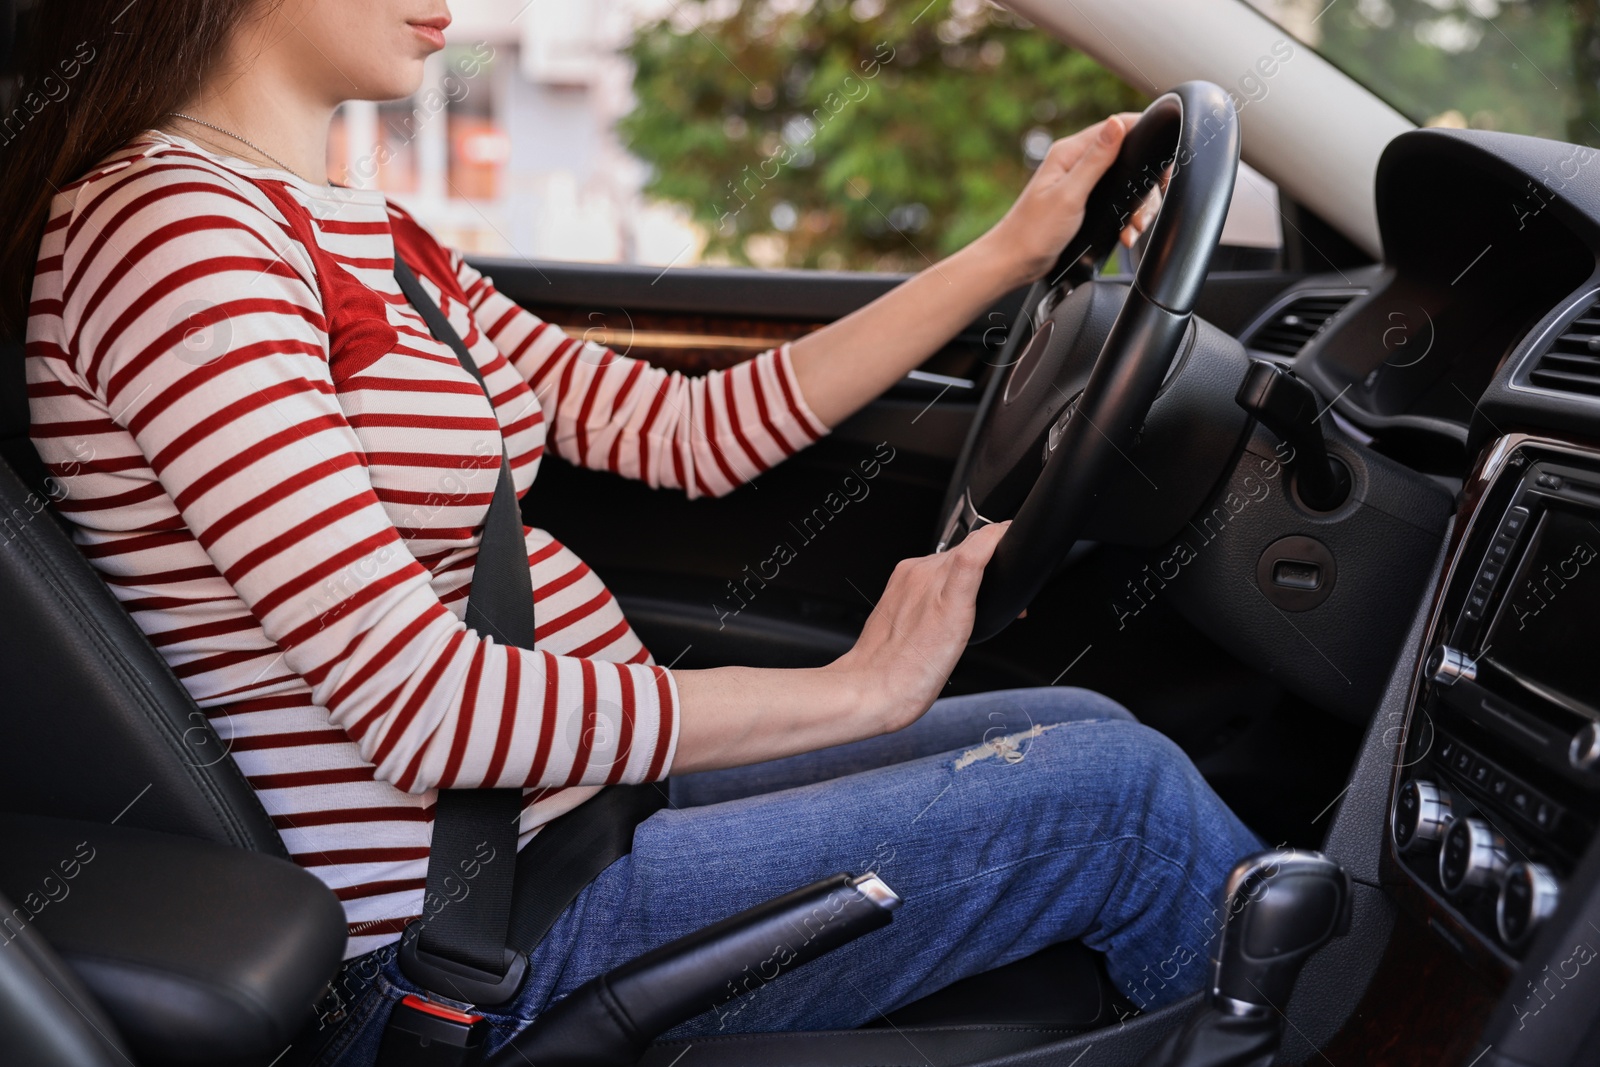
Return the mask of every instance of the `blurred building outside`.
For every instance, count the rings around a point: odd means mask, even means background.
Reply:
[[[355,187],[381,189],[448,243],[464,252],[524,258],[659,264],[694,262],[701,242],[681,211],[671,206],[647,203],[638,195],[645,173],[613,134],[613,123],[631,107],[631,67],[618,51],[638,20],[658,16],[671,0],[452,0],[446,50],[428,59],[423,87],[411,100],[386,103],[350,102],[336,116],[330,138],[330,165],[336,180]]]

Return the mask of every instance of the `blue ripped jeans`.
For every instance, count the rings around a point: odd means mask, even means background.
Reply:
[[[1155,1009],[1202,988],[1210,941],[1220,926],[1223,880],[1239,857],[1264,847],[1212,791],[1179,748],[1107,698],[1085,690],[1040,687],[942,699],[915,725],[892,734],[772,762],[672,779],[672,805],[639,825],[632,850],[585,888],[534,952],[524,988],[508,1010],[492,1014],[491,1054],[544,1009],[599,973],[720,918],[836,872],[874,870],[904,898],[891,924],[672,1030],[673,1037],[735,1032],[852,1028],[962,978],[1026,956],[1054,942],[1077,939],[1104,953],[1117,989],[1142,1008]],[[416,989],[400,974],[390,947],[351,961],[343,988],[354,990],[342,1020],[303,1044],[323,1046],[317,1064],[371,1065],[393,1002]]]

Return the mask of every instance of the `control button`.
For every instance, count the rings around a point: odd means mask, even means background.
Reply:
[[[1322,574],[1320,566],[1315,562],[1287,559],[1280,559],[1274,565],[1272,576],[1273,583],[1283,588],[1314,591],[1322,584]]]
[[[1508,791],[1507,800],[1508,806],[1519,815],[1525,818],[1532,818],[1535,801],[1532,792],[1525,786],[1515,782]]]
[[[1491,776],[1488,788],[1489,793],[1496,798],[1503,800],[1512,786],[1512,781],[1503,772],[1495,771]]]
[[[1541,798],[1535,801],[1532,817],[1532,821],[1541,831],[1552,832],[1560,820],[1561,810],[1558,806],[1547,800]]]
[[[1453,820],[1446,832],[1439,855],[1439,878],[1442,888],[1452,896],[1470,888],[1480,888],[1492,886],[1509,864],[1505,840],[1483,820],[1474,817]]]
[[[1525,507],[1517,506],[1511,508],[1503,519],[1499,530],[1500,534],[1508,536],[1514,539],[1522,530],[1530,519],[1530,511]]]
[[[1435,684],[1452,685],[1459,680],[1475,681],[1476,677],[1476,662],[1464,653],[1445,645],[1441,645],[1432,652],[1425,667],[1426,673]]]
[[[1600,724],[1590,722],[1576,732],[1569,746],[1569,761],[1574,768],[1580,771],[1594,771],[1600,767]]]
[[[1507,561],[1514,546],[1514,542],[1512,538],[1504,534],[1498,534],[1491,544],[1487,556],[1489,560],[1502,565]]]
[[[1475,588],[1491,590],[1501,571],[1500,565],[1493,563],[1487,563],[1481,568],[1477,578]]]
[[[1549,473],[1541,473],[1536,478],[1536,484],[1541,487],[1549,489],[1557,489],[1561,488],[1563,484],[1563,480],[1561,476]]]
[[[1496,768],[1486,761],[1481,760],[1470,770],[1470,779],[1473,784],[1485,790],[1489,789],[1490,782],[1497,772]]]
[[[1462,747],[1457,750],[1451,766],[1456,772],[1464,776],[1468,774],[1475,761],[1475,755],[1468,749]]]
[[[1496,923],[1502,942],[1515,948],[1526,942],[1536,928],[1553,914],[1559,901],[1559,883],[1551,871],[1542,864],[1518,862],[1508,869],[1502,883],[1496,907]]]
[[[1475,588],[1469,592],[1462,614],[1470,621],[1478,621],[1484,616],[1489,594],[1479,589]]]
[[[1452,765],[1453,758],[1457,749],[1457,742],[1452,738],[1441,734],[1441,739],[1435,756],[1439,762],[1446,766]]]
[[[1393,822],[1393,830],[1397,846],[1404,852],[1420,842],[1434,842],[1443,837],[1451,819],[1453,799],[1448,791],[1440,788],[1430,781],[1413,779],[1403,785],[1397,798]]]

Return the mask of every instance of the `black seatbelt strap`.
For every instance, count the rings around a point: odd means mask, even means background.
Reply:
[[[519,856],[516,847],[522,797],[520,789],[439,790],[427,874],[424,914],[402,936],[399,960],[405,976],[437,997],[457,1002],[457,1007],[502,1004],[516,994],[527,966],[527,957],[562,912],[601,871],[631,850],[634,827],[666,804],[665,786],[655,784],[613,785],[545,826]],[[504,642],[534,648],[534,605],[521,516],[503,443],[501,471],[480,544],[466,616],[467,624]],[[481,1016],[417,998],[406,998],[392,1013],[381,1050],[383,1062],[397,1067],[471,1064],[481,1052],[486,1024]],[[448,345],[461,363],[489,393],[478,368],[462,340],[404,262],[396,256],[394,272],[402,291],[439,341]]]
[[[518,857],[509,943],[520,952],[531,952],[583,889],[616,860],[631,852],[635,827],[668,803],[668,787],[665,781],[639,784],[613,784],[540,829]]]
[[[442,996],[469,1003],[497,1003],[515,994],[526,960],[507,945],[522,799],[521,788],[440,790],[437,795],[422,917],[405,934],[401,961],[409,977]],[[486,515],[466,612],[466,625],[507,645],[534,648],[535,610],[523,528],[509,461],[502,442],[502,463],[493,499]],[[480,370],[461,339],[405,262],[397,256],[393,270],[403,293],[425,321],[434,338],[450,347],[460,363],[489,394]]]

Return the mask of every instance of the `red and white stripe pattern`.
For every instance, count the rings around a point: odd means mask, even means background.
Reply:
[[[58,480],[77,542],[210,718],[298,859],[342,898],[351,926],[349,957],[388,943],[420,909],[436,787],[524,786],[523,838],[606,783],[658,780],[671,770],[680,717],[672,673],[654,664],[599,578],[548,533],[529,528],[526,539],[538,614],[537,650],[519,649],[463,624],[477,544],[505,445],[520,494],[531,486],[547,440],[564,459],[698,495],[725,493],[826,432],[803,402],[785,347],[729,370],[690,380],[576,339],[521,309],[376,192],[323,188],[152,132],[56,196],[38,260],[27,337],[33,441]],[[391,274],[397,245],[449,317],[484,374],[494,403],[408,305]]]

